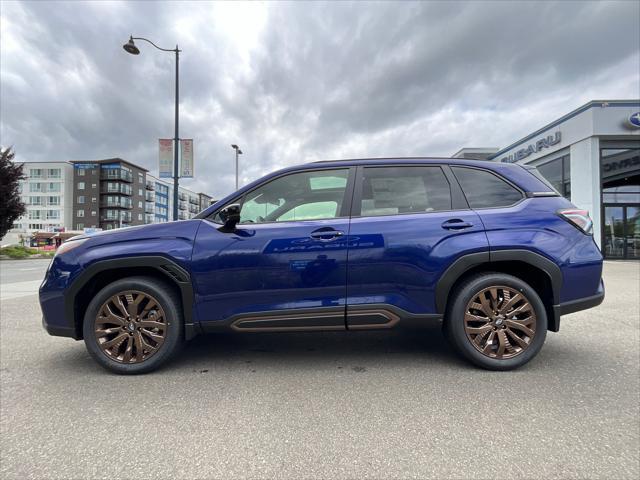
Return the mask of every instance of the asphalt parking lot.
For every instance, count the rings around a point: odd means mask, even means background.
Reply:
[[[2,296],[0,332],[0,477],[5,478],[544,478],[583,478],[634,479],[640,477],[640,263],[607,262],[605,267],[606,301],[598,308],[564,317],[560,334],[550,334],[538,358],[516,372],[489,372],[476,369],[458,359],[444,341],[437,324],[425,331],[228,335],[207,336],[192,341],[180,357],[161,371],[144,376],[124,377],[109,374],[92,362],[82,342],[48,336],[41,327],[37,296],[23,292]],[[1,261],[3,292],[11,291],[12,273],[23,270]],[[41,273],[36,277],[20,274],[16,282],[33,282]],[[28,265],[46,269],[46,261]]]

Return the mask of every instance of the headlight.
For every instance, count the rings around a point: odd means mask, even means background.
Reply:
[[[60,245],[56,251],[55,257],[56,256],[63,254],[75,248],[80,246],[90,238],[84,238],[75,240],[72,239],[68,240]]]

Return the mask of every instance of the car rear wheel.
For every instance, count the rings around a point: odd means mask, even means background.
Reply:
[[[498,273],[484,273],[469,278],[458,286],[448,309],[444,327],[447,338],[461,355],[476,365],[489,370],[508,370],[520,367],[532,359],[540,350],[546,338],[547,318],[543,302],[535,290],[519,278],[510,275]]]
[[[103,288],[90,302],[84,317],[83,334],[87,349],[94,359],[102,366],[113,372],[121,374],[131,374],[146,373],[156,369],[176,354],[183,341],[180,302],[175,292],[162,282],[150,277],[133,277],[116,281]]]

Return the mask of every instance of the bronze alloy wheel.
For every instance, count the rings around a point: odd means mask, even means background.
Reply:
[[[168,327],[164,311],[156,299],[149,294],[134,290],[126,290],[113,295],[102,304],[98,312],[95,322],[95,337],[98,345],[104,354],[111,359],[124,364],[133,364],[143,362],[156,353],[164,343]]]
[[[465,310],[464,325],[466,336],[477,350],[488,357],[498,359],[506,359],[514,357],[525,351],[531,344],[536,332],[536,317],[535,312],[530,302],[523,293],[513,288],[504,286],[493,286],[482,290],[469,301]]]

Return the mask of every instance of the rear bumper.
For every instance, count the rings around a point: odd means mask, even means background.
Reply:
[[[560,323],[560,316],[569,314],[595,307],[599,305],[603,302],[605,295],[604,283],[601,279],[597,293],[591,296],[563,303],[553,306],[553,318],[550,320],[548,329],[555,332],[559,331]]]

